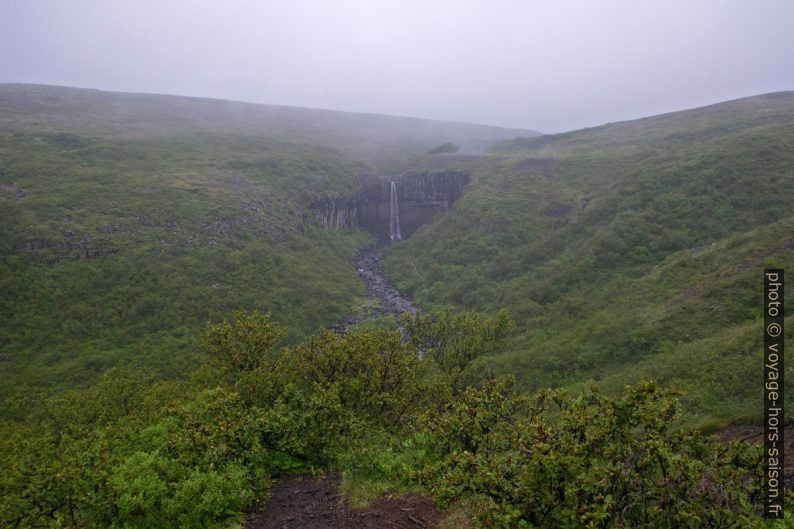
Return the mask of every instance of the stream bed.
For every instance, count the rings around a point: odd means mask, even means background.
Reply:
[[[380,245],[372,245],[362,249],[354,259],[352,264],[357,270],[365,285],[366,291],[366,298],[375,302],[372,307],[368,307],[346,317],[332,326],[333,331],[343,332],[349,327],[370,320],[390,315],[398,316],[406,311],[415,315],[416,309],[408,298],[397,290],[386,278],[380,266]]]

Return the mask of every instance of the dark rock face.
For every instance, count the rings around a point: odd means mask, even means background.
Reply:
[[[465,186],[469,181],[469,173],[451,170],[433,172],[407,173],[397,177],[380,176],[366,178],[362,183],[363,191],[354,197],[338,199],[327,199],[313,204],[312,208],[319,222],[328,229],[347,229],[359,226],[374,234],[381,242],[389,242],[389,228],[391,212],[390,193],[390,182],[395,180],[398,200],[400,225],[403,238],[407,238],[420,226],[430,222],[437,213],[447,210],[462,194]]]
[[[328,229],[349,229],[357,226],[358,202],[355,198],[349,199],[328,199],[312,204],[312,209],[321,225]]]

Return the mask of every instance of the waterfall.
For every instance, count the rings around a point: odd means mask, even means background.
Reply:
[[[399,220],[399,209],[396,185],[396,181],[390,181],[390,231],[389,235],[391,240],[393,241],[402,239]]]

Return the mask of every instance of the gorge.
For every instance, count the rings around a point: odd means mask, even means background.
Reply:
[[[436,214],[448,210],[461,195],[469,180],[469,173],[450,169],[433,172],[407,172],[399,176],[367,176],[360,179],[362,191],[352,197],[329,199],[313,204],[312,209],[323,228],[338,230],[360,227],[374,235],[377,240],[376,244],[363,248],[352,262],[365,285],[367,297],[375,304],[375,308],[368,308],[349,315],[331,327],[339,332],[359,323],[389,315],[398,316],[405,312],[415,313],[416,309],[408,298],[398,291],[386,277],[380,267],[381,247],[410,237],[421,225],[431,222]]]

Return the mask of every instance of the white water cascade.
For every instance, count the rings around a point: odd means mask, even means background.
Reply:
[[[400,240],[402,239],[399,220],[399,209],[396,185],[396,181],[390,181],[390,231],[389,235],[391,241]]]

